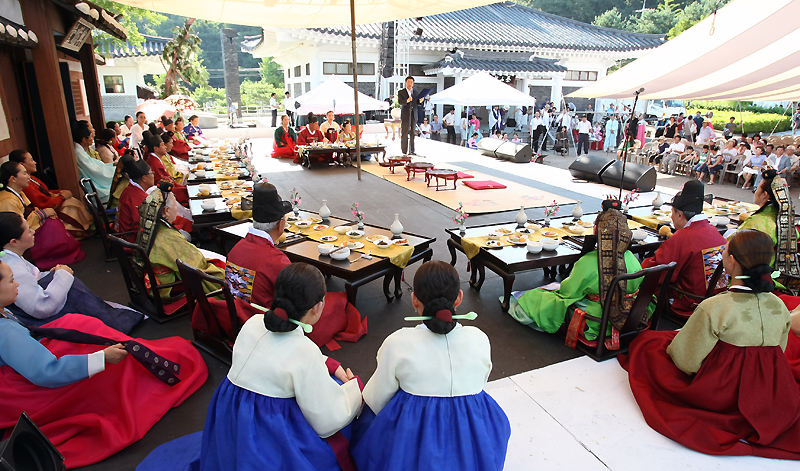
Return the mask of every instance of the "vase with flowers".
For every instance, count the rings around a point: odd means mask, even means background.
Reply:
[[[290,194],[290,201],[293,208],[293,212],[295,216],[299,216],[299,205],[302,200],[296,188],[293,188]]]
[[[544,223],[545,227],[549,227],[550,223],[550,218],[558,213],[560,206],[554,199],[552,204],[545,207],[545,216]]]
[[[454,216],[453,221],[459,225],[459,232],[463,234],[466,232],[465,222],[469,215],[470,214],[466,213],[461,202],[460,201]]]
[[[353,216],[357,222],[358,229],[363,231],[364,227],[364,213],[359,210],[359,205],[356,201],[351,205],[351,209]]]
[[[631,191],[623,197],[623,214],[628,214],[629,204],[635,201],[639,198],[640,194],[639,193],[638,188]]]

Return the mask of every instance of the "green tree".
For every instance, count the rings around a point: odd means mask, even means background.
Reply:
[[[671,0],[665,0],[665,2],[660,4],[654,9],[644,11],[641,17],[635,19],[635,24],[634,31],[639,33],[652,34],[666,34],[677,24],[681,10]]]
[[[143,45],[144,39],[143,34],[155,34],[155,28],[163,22],[168,19],[165,15],[152,11],[129,6],[108,0],[95,0],[94,3],[98,6],[107,10],[111,13],[123,15],[120,21],[121,25],[127,30],[128,36],[128,43],[135,46]],[[124,42],[98,29],[93,29],[93,38],[101,53],[109,51],[111,46],[124,46]]]
[[[201,39],[190,31],[196,19],[188,17],[183,27],[176,26],[173,30],[174,36],[172,40],[166,44],[162,56],[162,62],[167,70],[162,91],[162,98],[177,93],[187,94],[188,90],[180,85],[181,81],[187,85],[197,85],[207,83],[208,73],[199,56]]]
[[[595,17],[595,18],[592,22],[593,25],[598,26],[615,29],[622,30],[632,31],[634,27],[634,24],[629,17],[624,17],[616,7],[611,9]]]
[[[723,6],[730,2],[730,0],[699,0],[686,6],[683,10],[676,24],[669,32],[667,38],[671,39],[677,36],[684,31],[690,28],[710,15]]]
[[[280,88],[284,88],[284,75],[280,68],[279,64],[274,61],[272,57],[267,58],[262,58],[259,65],[261,77],[261,81],[269,83],[275,87]]]

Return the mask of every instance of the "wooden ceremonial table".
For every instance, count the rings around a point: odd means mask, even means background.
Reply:
[[[453,181],[453,190],[457,189],[458,172],[454,170],[444,169],[431,169],[426,172],[425,178],[428,187],[430,187],[432,180],[435,184],[436,191],[440,191],[440,187],[446,191],[447,181]],[[439,179],[444,181],[441,185]]]
[[[292,262],[303,262],[316,266],[325,276],[334,276],[345,281],[345,289],[349,303],[355,305],[359,286],[383,277],[383,289],[387,302],[391,302],[395,297],[399,299],[402,295],[401,277],[403,269],[391,263],[388,258],[380,257],[380,249],[373,250],[371,260],[362,257],[362,252],[351,251],[349,258],[340,261],[319,253],[318,248],[319,243],[304,236],[290,238],[278,246]],[[244,238],[252,224],[252,220],[243,220],[217,226],[213,229],[218,238],[220,253],[225,253],[225,243],[230,240],[235,242]],[[408,239],[410,245],[414,247],[414,251],[407,265],[421,261],[429,261],[433,255],[431,245],[436,239],[403,232],[401,238]],[[377,234],[392,237],[391,231],[381,227],[365,224],[365,235],[358,241],[362,241],[368,236]],[[321,222],[332,227],[341,225],[356,226],[352,221],[332,217]],[[314,212],[300,211],[300,218],[319,216]],[[394,294],[390,290],[390,284],[394,279]],[[289,237],[294,235],[286,232]]]
[[[187,185],[187,189],[190,199],[198,199],[217,198],[221,197],[221,193],[219,188],[216,183],[209,183],[209,194],[204,196],[199,194],[200,190],[200,184],[195,184]]]
[[[211,197],[202,199],[190,199],[189,204],[189,208],[192,215],[194,228],[214,226],[234,220],[232,213],[222,197]],[[201,204],[206,201],[213,201],[215,205],[213,209],[206,210],[202,208]]]
[[[333,155],[336,153],[343,154],[347,154],[353,159],[356,154],[356,148],[347,146],[332,146],[326,147],[320,146],[314,147],[308,146],[299,151],[301,158],[301,165],[309,169],[311,168],[311,161],[313,156],[317,160],[324,160],[326,165],[334,163]],[[361,146],[361,154],[381,154],[385,159],[385,147],[379,146]]]

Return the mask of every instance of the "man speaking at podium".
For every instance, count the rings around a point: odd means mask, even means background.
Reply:
[[[413,90],[414,79],[411,75],[405,78],[405,87],[398,92],[398,102],[401,106],[401,149],[404,156],[409,155],[416,155],[415,150],[414,143],[416,123],[416,106],[421,103],[425,96],[415,98]]]

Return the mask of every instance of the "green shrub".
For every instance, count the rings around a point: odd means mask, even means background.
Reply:
[[[772,113],[781,114],[784,112],[784,108],[780,106],[766,107],[753,105],[753,102],[745,101],[740,102],[728,100],[729,101],[692,101],[688,102],[687,107],[703,110],[705,109],[715,111],[739,111],[740,107],[742,111],[749,111],[759,113]]]
[[[710,108],[691,108],[686,110],[689,115],[695,115],[698,110],[704,115],[709,111],[713,112],[712,122],[715,130],[722,130],[732,116],[736,117],[736,122],[740,124],[740,127],[736,129],[736,133],[744,132],[751,135],[757,132],[770,134],[775,128],[775,132],[779,132],[791,130],[791,114],[788,110],[784,116],[778,113],[758,113],[750,111],[742,111],[721,110]],[[742,120],[744,125],[742,130]],[[777,128],[774,127],[778,123]]]

